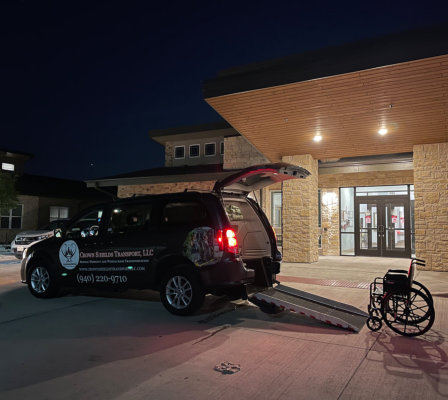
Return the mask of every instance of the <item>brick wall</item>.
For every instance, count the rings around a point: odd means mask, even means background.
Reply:
[[[215,181],[201,181],[199,182],[188,182],[166,183],[154,184],[132,185],[124,185],[118,187],[118,197],[122,198],[129,197],[133,195],[156,194],[171,193],[182,192],[186,189],[195,190],[204,190],[208,191],[212,190],[215,183]]]
[[[414,146],[415,223],[416,243],[416,256],[426,260],[426,270],[448,271],[448,143],[440,143]]]
[[[224,138],[224,169],[234,169],[243,168],[254,165],[267,163],[270,161],[259,152],[242,136]]]

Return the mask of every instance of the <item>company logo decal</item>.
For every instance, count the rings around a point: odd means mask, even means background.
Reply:
[[[213,229],[209,227],[200,227],[194,229],[188,233],[183,245],[183,255],[197,266],[200,267],[215,264],[221,259],[223,253],[220,251]]]
[[[59,259],[63,267],[70,270],[75,268],[79,262],[79,249],[75,241],[69,240],[64,242],[60,248],[59,253]]]

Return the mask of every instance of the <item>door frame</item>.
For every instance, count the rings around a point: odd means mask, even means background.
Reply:
[[[411,216],[410,209],[410,195],[374,196],[355,196],[354,202],[355,214],[355,256],[389,257],[409,258],[411,255],[411,227],[410,220]],[[395,202],[398,202],[404,205],[405,221],[404,231],[405,233],[405,247],[404,251],[396,250],[387,250],[385,243],[385,236],[387,233],[385,228],[386,224],[386,219],[385,212],[386,204]],[[377,223],[378,249],[373,250],[363,249],[360,248],[360,230],[359,207],[360,203],[366,203],[369,202],[377,206]]]

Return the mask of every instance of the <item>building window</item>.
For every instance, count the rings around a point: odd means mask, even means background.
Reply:
[[[322,213],[321,196],[321,191],[322,190],[318,189],[318,227],[321,228],[322,226]]]
[[[192,158],[196,158],[200,156],[200,146],[199,144],[189,145],[189,157]]]
[[[322,214],[321,195],[321,191],[322,190],[318,189],[318,228],[321,228],[322,226]],[[319,229],[318,242],[318,249],[322,249],[322,236],[321,229]]]
[[[56,220],[60,219],[64,219],[68,218],[69,214],[69,208],[67,207],[50,207],[50,222]]]
[[[19,204],[13,209],[5,210],[0,213],[0,228],[9,229],[22,229],[23,204]]]
[[[4,170],[7,171],[11,171],[13,172],[15,168],[14,164],[8,163],[2,163],[1,167],[3,171]]]
[[[416,253],[415,244],[415,200],[414,185],[410,185],[409,189],[410,189],[410,217],[411,248],[411,254],[414,258]]]
[[[185,158],[185,146],[175,146],[174,153],[174,158],[177,159],[181,159]]]
[[[220,142],[220,155],[224,155],[224,142]]]
[[[272,226],[278,228],[282,226],[282,195],[281,191],[271,191],[271,216]]]
[[[355,221],[354,216],[354,199],[355,195],[353,187],[348,187],[344,188],[340,188],[340,255],[355,255],[355,236],[354,225]]]
[[[205,156],[212,156],[216,155],[216,144],[214,143],[206,143],[204,149]]]

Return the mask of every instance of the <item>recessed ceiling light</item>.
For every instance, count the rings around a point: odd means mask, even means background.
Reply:
[[[320,142],[322,139],[322,135],[321,137],[320,133],[318,133],[314,136],[313,140],[316,142]]]
[[[388,133],[388,129],[386,128],[380,128],[378,131],[379,134],[382,135],[386,135]]]

